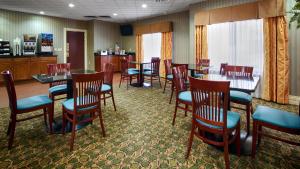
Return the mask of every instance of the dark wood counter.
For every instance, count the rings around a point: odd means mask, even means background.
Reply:
[[[114,72],[119,72],[121,71],[120,58],[125,57],[129,57],[127,58],[131,61],[135,61],[136,59],[135,60],[135,55],[100,55],[95,53],[94,55],[95,57],[95,69],[96,71],[100,71],[102,70],[102,66],[106,63],[112,63],[114,67]]]
[[[33,55],[29,55],[31,56],[10,56],[0,57],[0,72],[4,71],[5,70],[11,70],[13,73],[14,79],[15,81],[22,80],[27,80],[32,79],[32,75],[37,74],[47,74],[47,64],[53,64],[57,63],[57,56],[55,55],[37,55],[39,56]],[[1,75],[0,80],[1,83],[3,80]]]

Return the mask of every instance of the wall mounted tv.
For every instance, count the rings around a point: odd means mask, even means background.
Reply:
[[[122,36],[129,36],[133,35],[133,29],[132,25],[121,25],[120,27],[120,31]]]

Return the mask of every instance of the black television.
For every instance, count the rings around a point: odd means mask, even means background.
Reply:
[[[120,27],[120,31],[122,36],[129,36],[133,35],[133,29],[132,25],[121,25]]]

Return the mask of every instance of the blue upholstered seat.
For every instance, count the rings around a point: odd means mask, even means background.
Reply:
[[[238,113],[230,111],[227,111],[227,128],[231,129],[232,128],[236,127],[240,119],[240,115]],[[218,129],[221,129],[222,127],[209,124],[197,119],[196,121],[201,124],[207,127]],[[223,119],[223,112],[221,109],[220,113],[220,117],[222,121]]]
[[[300,116],[296,114],[293,113],[280,110],[264,106],[258,106],[255,111],[253,115],[252,114],[253,120],[261,121],[272,125],[277,126],[284,128],[293,129],[300,129]]]
[[[144,71],[143,74],[146,75],[151,75],[155,73],[156,72],[152,71],[148,70],[150,71]]]
[[[179,99],[183,101],[189,102],[193,102],[192,101],[191,91],[183,91],[185,92],[180,92],[179,95]]]
[[[173,78],[173,76],[174,75],[171,74],[167,75],[167,79],[170,80],[174,79]]]
[[[103,84],[101,90],[103,92],[105,92],[111,90],[111,86],[107,84]]]
[[[131,75],[138,75],[140,73],[138,71],[132,70],[128,70],[128,74]]]
[[[204,74],[199,73],[195,73],[194,76],[196,78],[200,78],[204,76]]]
[[[72,111],[74,110],[74,98],[70,99],[69,99],[65,101],[62,103],[65,108]],[[80,110],[86,110],[94,108],[94,106],[93,106],[86,108]],[[79,100],[78,97],[77,100]],[[78,101],[77,102],[78,104]]]
[[[128,70],[133,71],[140,71],[136,68],[128,68]]]
[[[48,89],[49,93],[53,94],[58,93],[64,92],[67,93],[67,85],[65,84],[61,85],[54,86]]]
[[[17,109],[20,110],[26,110],[41,106],[49,104],[53,103],[52,102],[52,101],[48,96],[44,95],[39,95],[41,96],[34,96],[30,97],[17,100]]]
[[[143,71],[151,71],[151,68],[143,68]]]
[[[252,101],[252,97],[251,95],[244,92],[231,90],[230,93],[230,100],[232,101],[236,101],[243,102],[247,103]]]

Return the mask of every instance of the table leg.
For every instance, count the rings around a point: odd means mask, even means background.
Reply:
[[[139,82],[140,87],[142,87],[144,82],[143,69],[143,64],[140,64],[140,69]]]
[[[193,69],[191,69],[191,76],[194,77],[195,77],[195,70]]]
[[[71,80],[67,80],[67,99],[69,99],[73,98],[73,81]]]

